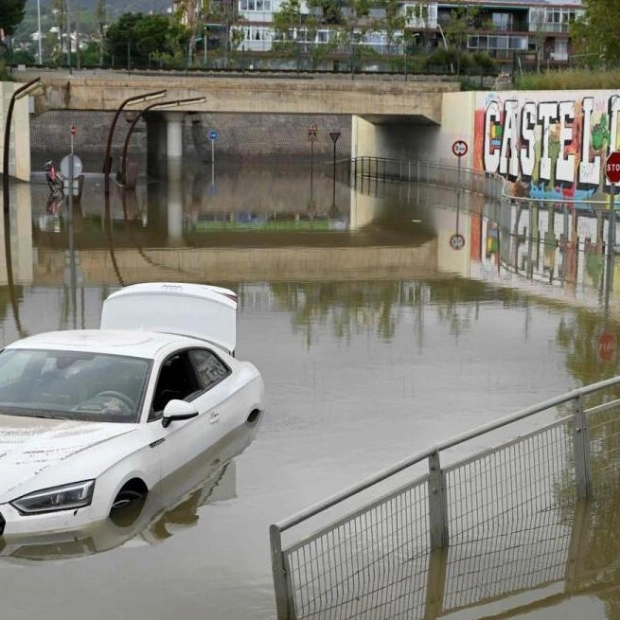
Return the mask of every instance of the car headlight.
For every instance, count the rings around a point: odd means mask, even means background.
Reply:
[[[27,494],[10,502],[20,513],[26,515],[43,513],[56,511],[77,509],[90,505],[93,495],[95,480],[87,480],[70,484],[41,490]]]

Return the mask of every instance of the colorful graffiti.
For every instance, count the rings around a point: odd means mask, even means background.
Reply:
[[[604,174],[605,163],[609,153],[618,149],[619,135],[620,94],[612,91],[556,91],[552,92],[531,92],[480,93],[476,102],[474,164],[476,169],[503,176],[508,182],[510,192],[516,197],[558,201],[577,200],[604,200],[610,189]]]

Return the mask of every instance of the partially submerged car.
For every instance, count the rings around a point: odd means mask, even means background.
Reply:
[[[0,536],[75,530],[111,517],[129,502],[143,500],[151,488],[172,475],[233,430],[256,420],[264,409],[264,383],[258,370],[249,362],[235,359],[237,299],[233,291],[213,286],[178,283],[150,283],[127,286],[104,300],[100,329],[51,332],[28,337],[6,346],[0,353]]]
[[[134,547],[160,544],[173,536],[199,524],[202,510],[212,503],[236,498],[236,459],[253,441],[258,431],[262,417],[258,417],[252,423],[244,424],[213,445],[197,458],[151,489],[144,501],[136,501],[114,511],[112,517],[77,530],[0,537],[0,561],[21,564],[46,561],[61,562],[85,556],[109,551],[121,547]]]

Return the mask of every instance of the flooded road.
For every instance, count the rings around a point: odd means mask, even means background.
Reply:
[[[565,222],[591,244],[596,241],[596,219],[554,213],[550,232],[559,242],[545,246],[530,241],[544,238],[544,230],[513,205],[475,207],[475,198],[463,198],[464,211],[455,216],[453,192],[434,188],[393,186],[377,191],[354,190],[315,169],[311,184],[307,169],[253,168],[245,172],[218,170],[216,181],[202,172],[177,185],[150,182],[125,195],[115,185],[106,205],[100,176],[86,177],[82,201],[74,205],[70,227],[66,202],[49,205],[43,183],[13,186],[10,237],[11,275],[0,269],[0,337],[5,344],[23,335],[54,329],[97,327],[103,298],[123,285],[146,280],[206,282],[231,287],[239,294],[238,357],[250,360],[262,371],[267,389],[267,412],[254,436],[239,438],[207,455],[204,468],[187,476],[197,484],[180,497],[155,496],[139,526],[92,532],[83,540],[24,541],[0,546],[0,576],[3,617],[20,620],[42,616],[53,619],[165,618],[270,619],[275,617],[268,526],[429,445],[560,393],[617,374],[616,340],[619,329],[612,286],[602,287],[600,255],[560,244]],[[513,617],[614,618],[597,592],[569,603],[560,596],[558,606]],[[452,237],[463,234],[465,246],[454,250]],[[504,618],[501,606],[483,613]],[[481,617],[474,609],[455,617]],[[616,539],[612,519],[607,535]]]

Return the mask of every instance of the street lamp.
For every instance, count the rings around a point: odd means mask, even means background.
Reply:
[[[207,100],[205,97],[193,97],[195,98],[190,98],[173,101],[163,102],[156,102],[146,107],[138,113],[132,121],[126,135],[121,157],[121,172],[122,182],[126,184],[126,169],[128,145],[132,133],[137,123],[144,114],[150,110],[156,108],[163,109],[177,107],[194,103],[201,103]]]
[[[6,116],[4,135],[3,167],[2,171],[3,175],[3,207],[5,215],[9,213],[9,158],[10,138],[12,118],[15,101],[24,97],[31,93],[38,85],[41,78],[38,77],[21,86],[14,91],[10,99],[9,105]],[[5,226],[8,224],[5,220]]]
[[[37,0],[37,12],[38,30],[37,34],[38,44],[38,61],[39,65],[42,65],[42,52],[41,29],[41,15],[40,0]]]
[[[104,157],[104,164],[103,168],[104,178],[104,187],[105,193],[109,193],[109,177],[111,166],[111,153],[112,139],[115,127],[121,112],[127,105],[136,105],[148,101],[162,97],[167,93],[166,89],[140,95],[130,97],[123,101],[116,111],[109,129]]]

